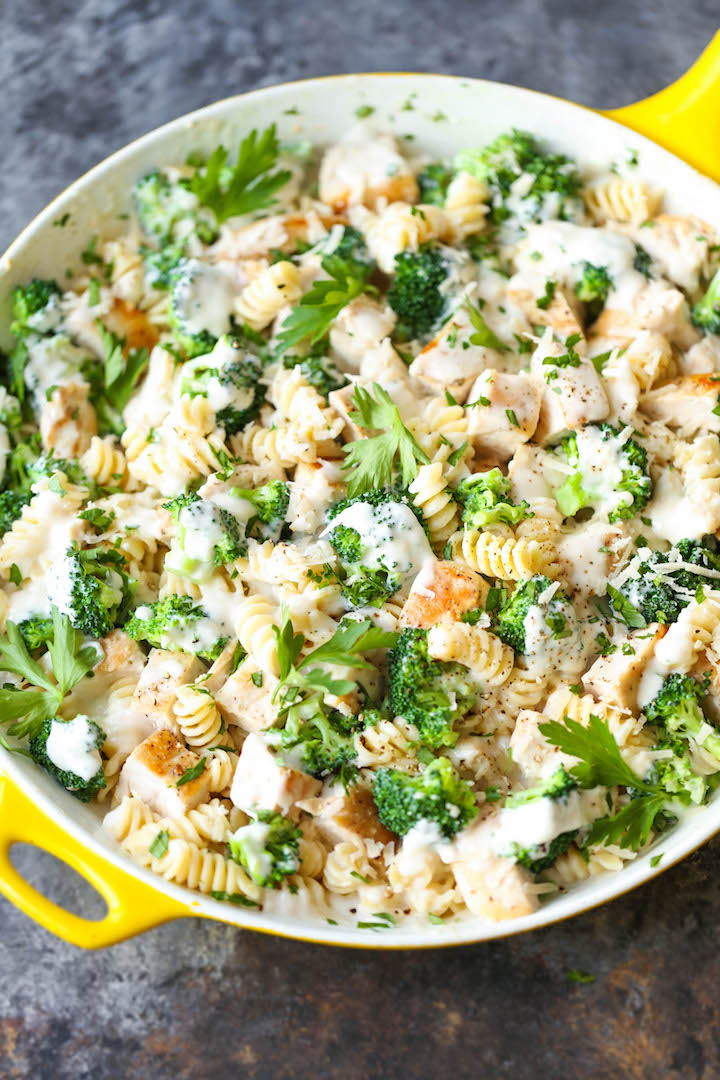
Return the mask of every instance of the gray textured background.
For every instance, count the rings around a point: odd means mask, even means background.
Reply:
[[[99,954],[84,953],[55,940],[0,898],[0,1078],[146,1078],[283,1080],[296,1077],[399,1078],[508,1076],[517,1079],[584,1077],[669,1077],[685,1080],[720,1078],[720,950],[719,839],[648,887],[569,923],[509,941],[452,951],[409,954],[343,952],[244,933],[226,926],[185,919]],[[237,1],[4,0],[0,5],[0,248],[68,182],[127,141],[181,113],[242,90],[305,76],[357,70],[429,70],[479,76],[520,84],[598,106],[617,106],[658,89],[686,69],[720,23],[718,0],[606,0],[600,5],[581,0],[469,0]],[[97,900],[53,861],[29,850],[17,862],[35,883],[82,915],[97,914]],[[594,985],[576,985],[566,979],[570,967],[594,973]]]

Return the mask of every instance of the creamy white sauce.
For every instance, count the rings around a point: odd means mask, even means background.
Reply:
[[[37,408],[41,408],[45,402],[47,393],[52,387],[85,382],[79,374],[82,364],[90,358],[87,351],[74,345],[65,335],[58,334],[48,338],[37,338],[31,337],[27,339],[28,358],[24,371],[25,383],[34,396]]]
[[[426,535],[416,516],[408,506],[402,503],[387,502],[375,507],[365,502],[360,501],[347,507],[336,516],[324,531],[324,536],[340,525],[355,529],[360,535],[363,542],[362,564],[370,568],[383,567],[391,573],[399,575],[402,587],[415,577],[426,561],[432,558],[432,552]]]
[[[175,285],[173,292],[174,305],[181,315],[184,331],[191,335],[205,330],[218,338],[229,330],[234,298],[232,284],[228,277],[217,267],[191,258],[185,265],[184,272]]]
[[[706,508],[701,504],[693,503],[684,493],[682,478],[679,470],[663,470],[655,484],[653,496],[643,513],[651,519],[653,532],[674,544],[683,538],[700,539],[708,532],[708,517]]]
[[[401,875],[405,877],[412,877],[423,872],[430,865],[439,858],[446,862],[451,861],[452,849],[451,845],[441,833],[437,823],[421,819],[403,838],[394,862]]]
[[[492,833],[491,844],[493,850],[497,855],[512,856],[515,844],[522,848],[540,847],[548,844],[561,834],[582,828],[607,811],[604,789],[592,789],[587,791],[572,791],[564,798],[538,798],[516,807],[504,808],[499,812],[497,828]]]
[[[576,433],[576,441],[578,456],[577,466],[582,478],[582,487],[589,496],[590,502],[598,514],[609,516],[613,511],[631,504],[633,500],[632,493],[618,490],[626,464],[623,455],[620,439],[605,437],[599,427],[589,426]]]
[[[86,782],[96,775],[101,766],[100,752],[95,745],[95,734],[87,716],[78,715],[74,719],[64,722],[57,719],[53,720],[46,746],[48,757],[59,770],[71,773]]]
[[[251,823],[236,830],[232,837],[235,841],[242,843],[248,864],[253,867],[253,874],[263,880],[269,876],[273,868],[272,857],[265,849],[270,833],[270,824],[257,821]]]

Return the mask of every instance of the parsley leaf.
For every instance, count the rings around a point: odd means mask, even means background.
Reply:
[[[625,848],[636,850],[644,845],[652,829],[656,816],[663,808],[666,798],[662,791],[634,799],[614,816],[602,818],[594,822],[586,839],[585,845],[604,844],[618,844]]]
[[[208,160],[203,170],[198,170],[188,183],[189,190],[197,196],[199,202],[213,211],[219,224],[231,217],[244,214],[271,206],[274,202],[273,194],[291,178],[291,173],[285,169],[269,174],[280,152],[274,123],[258,137],[257,131],[253,129],[241,144],[234,168],[227,165],[228,152],[222,145],[218,146]]]
[[[337,255],[326,255],[320,263],[330,278],[316,281],[284,321],[278,335],[278,356],[308,338],[310,346],[321,340],[328,331],[330,325],[344,307],[363,292],[376,292],[368,283],[370,268],[354,259],[346,259]]]
[[[641,613],[630,601],[625,598],[621,592],[609,584],[607,587],[607,593],[610,599],[614,610],[622,621],[630,628],[643,628],[647,626],[647,622]]]
[[[176,783],[176,787],[180,787],[197,779],[203,772],[206,766],[206,758],[202,757],[195,765],[191,767],[180,777]]]
[[[580,759],[580,763],[568,770],[583,788],[623,786],[649,792],[655,790],[649,785],[645,784],[625,762],[606,721],[592,714],[586,727],[578,722],[565,717],[565,722],[552,721],[539,726],[539,730],[549,741],[563,752]]]
[[[107,402],[117,413],[121,413],[127,404],[139,378],[149,363],[149,354],[147,348],[130,349],[125,358],[124,351],[126,342],[106,328],[99,318],[96,323],[100,334],[104,352],[103,395]]]
[[[393,479],[393,467],[398,456],[402,486],[407,487],[417,475],[418,463],[427,464],[429,459],[402,422],[397,407],[388,394],[381,386],[375,383],[370,391],[357,385],[351,398],[356,410],[350,414],[350,419],[365,428],[382,431],[380,435],[361,439],[346,445],[343,449],[347,456],[343,469],[352,469],[348,481],[348,497],[352,498],[369,490],[391,486]]]
[[[477,333],[470,336],[469,340],[471,344],[494,349],[501,352],[508,351],[508,347],[500,340],[488,326],[483,317],[479,309],[467,300],[467,308],[471,322]]]

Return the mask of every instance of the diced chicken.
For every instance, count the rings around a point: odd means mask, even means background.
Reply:
[[[345,425],[341,434],[345,441],[355,441],[369,436],[372,432],[368,429],[364,428],[357,424],[349,416],[354,410],[352,399],[356,384],[350,384],[340,389],[331,391],[328,396],[328,403],[343,420]]]
[[[537,381],[524,373],[515,374],[489,369],[480,375],[473,386],[469,396],[468,417],[468,434],[473,440],[479,452],[496,455],[500,460],[507,461],[534,435],[540,415],[542,391]]]
[[[608,363],[602,373],[603,379],[602,384],[609,403],[608,422],[612,424],[620,424],[624,426],[631,424],[638,408],[640,396],[640,385],[634,371],[630,360],[626,352],[614,358],[612,364]]]
[[[43,402],[40,419],[40,432],[44,449],[53,451],[56,457],[71,459],[79,457],[89,448],[92,437],[97,433],[97,423],[95,411],[89,400],[89,386],[84,382],[71,382],[54,387],[48,400]]]
[[[115,629],[99,641],[103,651],[103,658],[95,670],[96,675],[110,675],[118,671],[126,673],[135,672],[140,673],[146,664],[146,657],[139,644],[121,629]]]
[[[378,817],[377,810],[370,791],[356,784],[352,786],[345,792],[331,792],[328,796],[307,799],[299,804],[299,808],[313,816],[315,824],[320,834],[334,845],[346,841],[372,841],[384,844],[392,841],[396,838],[383,826]]]
[[[575,334],[583,335],[583,328],[580,316],[580,303],[572,292],[560,287],[556,288],[551,300],[546,308],[538,308],[538,297],[530,290],[519,288],[512,288],[512,281],[508,290],[508,300],[518,306],[523,312],[532,326],[550,327],[562,341]]]
[[[364,355],[368,350],[376,347],[377,343],[391,334],[396,322],[396,315],[389,306],[363,294],[344,307],[334,322],[330,335],[330,341],[334,356],[343,370],[354,372],[360,372],[360,365]]]
[[[120,338],[125,340],[125,348],[134,350],[145,348],[151,351],[158,342],[158,331],[144,312],[127,304],[122,300],[116,300],[112,309],[104,318],[105,325]]]
[[[489,368],[496,368],[502,365],[502,354],[497,350],[471,343],[469,338],[477,332],[472,324],[467,305],[462,304],[436,335],[415,358],[409,368],[409,374],[433,394],[442,394],[447,390],[462,404],[467,398],[470,387],[479,374]]]
[[[643,672],[654,653],[657,642],[665,635],[666,628],[653,624],[646,628],[629,634],[623,642],[617,642],[618,648],[612,655],[598,657],[582,678],[583,688],[598,700],[634,712],[638,709],[638,690]]]
[[[685,375],[699,375],[717,372],[720,368],[720,337],[713,335],[706,335],[689,349],[685,354],[680,356],[678,366]]]
[[[328,461],[315,463],[301,463],[297,465],[290,486],[290,496],[288,512],[288,521],[291,531],[301,533],[315,533],[322,530],[325,520],[325,513],[330,506],[344,497],[346,489],[345,476],[339,463]]]
[[[481,607],[486,599],[489,587],[482,577],[471,570],[449,561],[432,561],[416,578],[402,610],[399,622],[401,627],[430,628],[443,616],[456,620],[464,612]]]
[[[664,213],[658,215],[642,226],[617,227],[619,231],[626,233],[650,255],[659,273],[688,293],[697,292],[702,278],[708,274],[711,248],[716,242],[715,230],[707,223],[691,215],[684,216]]]
[[[656,331],[666,336],[674,344],[684,350],[690,348],[701,337],[691,323],[689,306],[683,293],[661,281],[649,281],[636,295],[631,306],[616,308],[607,304],[592,327],[592,334],[610,338],[619,346],[627,346],[640,330]]]
[[[720,433],[720,416],[713,412],[717,407],[720,396],[720,377],[711,374],[687,375],[648,392],[643,398],[640,406],[641,411],[653,419],[658,419],[684,436],[690,437],[702,429],[716,433]]]
[[[542,387],[542,399],[539,419],[535,435],[536,441],[543,444],[553,441],[572,430],[576,430],[591,422],[605,420],[609,411],[609,404],[598,375],[591,361],[576,351],[570,363],[566,358],[571,355],[566,345],[555,340],[548,329],[533,354],[530,367],[531,373]],[[560,364],[552,363],[560,358]]]
[[[534,889],[534,880],[530,872],[508,858],[496,855],[491,848],[490,837],[497,824],[497,813],[488,818],[469,827],[461,832],[456,843],[457,858],[451,864],[460,892],[471,913],[496,921],[517,918],[534,913],[539,907],[538,897]]]
[[[263,672],[261,686],[252,681],[259,670],[249,657],[226,680],[214,693],[215,700],[227,721],[238,726],[249,733],[269,729],[277,718],[277,707],[273,705],[272,697],[278,685],[278,679],[269,672]]]
[[[585,596],[604,596],[608,580],[630,540],[621,527],[602,522],[592,521],[560,538],[557,547],[557,552],[563,580],[568,586],[570,591]]]
[[[173,711],[173,706],[177,699],[177,692],[180,687],[194,682],[205,670],[200,660],[190,654],[182,652],[171,652],[159,649],[152,649],[134,692],[133,701],[157,729],[165,729],[177,735],[181,732]]]
[[[359,123],[349,130],[340,141],[325,152],[320,166],[319,187],[321,200],[339,211],[353,205],[362,204],[374,210],[379,200],[416,202],[419,194],[416,181],[393,136],[388,134],[378,134],[368,123]]]
[[[360,382],[378,383],[388,394],[397,407],[401,417],[405,421],[417,416],[420,411],[419,401],[408,376],[408,369],[393,347],[390,339],[386,338],[374,347],[365,351],[360,364]]]
[[[118,784],[118,794],[120,798],[129,795],[140,798],[159,814],[173,816],[181,815],[205,801],[209,794],[210,775],[206,769],[196,778],[187,781],[178,786],[178,781],[190,770],[199,765],[200,756],[187,748],[169,731],[161,730],[153,733],[132,751],[123,766]]]
[[[539,730],[541,724],[547,723],[549,717],[532,710],[522,710],[519,714],[510,739],[511,761],[518,772],[523,783],[529,787],[550,776],[558,770],[560,766],[573,764],[574,760],[561,752],[557,747],[551,744]]]
[[[546,451],[533,443],[528,443],[520,446],[508,464],[508,478],[511,483],[510,493],[514,502],[519,503],[524,499],[543,498],[553,498],[554,491],[545,461],[548,455]],[[556,486],[563,482],[561,478]]]
[[[230,796],[233,804],[248,813],[258,809],[282,811],[286,813],[299,802],[316,796],[321,788],[321,783],[308,774],[282,764],[276,755],[270,750],[261,736],[253,732],[244,742],[232,784]]]

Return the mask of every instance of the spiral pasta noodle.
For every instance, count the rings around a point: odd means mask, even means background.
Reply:
[[[111,436],[103,437],[93,436],[88,449],[80,459],[80,463],[86,475],[103,487],[113,487],[126,488],[129,480],[124,453],[115,444],[115,439]]]
[[[470,668],[478,677],[482,684],[493,688],[502,685],[508,679],[513,668],[514,658],[513,650],[493,634],[481,627],[459,622],[443,621],[430,628],[428,635],[428,654],[437,660],[458,662]]]
[[[263,270],[242,292],[237,302],[237,312],[241,320],[247,323],[255,331],[264,330],[285,306],[295,303],[301,295],[300,272],[291,261],[281,260]]]
[[[463,562],[475,571],[504,580],[523,580],[538,574],[545,574],[552,578],[557,572],[557,559],[552,546],[519,537],[496,535],[489,531],[466,530],[451,535],[450,541],[453,558]]]
[[[172,707],[183,737],[187,744],[194,748],[204,748],[216,742],[223,723],[220,713],[209,691],[198,685],[193,684],[178,687],[176,699]]]
[[[448,234],[450,224],[446,214],[440,208],[429,205],[412,206],[403,202],[394,202],[372,218],[366,228],[365,235],[368,248],[382,270],[390,274],[394,268],[395,256],[406,250],[417,251],[421,244]]]
[[[601,222],[612,221],[639,224],[653,216],[659,209],[662,197],[659,193],[652,191],[644,181],[627,177],[611,177],[585,188],[583,194],[587,209],[595,220]]]
[[[460,171],[453,179],[448,187],[444,209],[449,225],[450,239],[456,243],[483,230],[485,226],[485,219],[489,209],[487,203],[489,192],[486,184],[465,171]]]
[[[175,837],[169,839],[166,853],[159,858],[155,858],[149,851],[157,835],[157,825],[146,825],[129,835],[123,842],[132,855],[166,879],[206,894],[214,892],[226,892],[230,894],[240,894],[256,902],[262,897],[262,891],[245,872],[240,865],[217,853],[201,847],[190,841]]]
[[[414,505],[421,510],[428,528],[432,545],[436,548],[441,545],[456,531],[460,517],[458,505],[448,488],[447,480],[444,476],[442,462],[434,462],[421,466],[415,479],[410,485],[408,489],[412,496]]]
[[[262,596],[250,595],[239,602],[236,609],[236,630],[239,642],[261,670],[267,670],[275,675],[279,675],[276,640],[273,628],[277,625],[277,616],[274,606]]]

